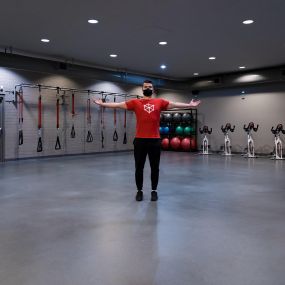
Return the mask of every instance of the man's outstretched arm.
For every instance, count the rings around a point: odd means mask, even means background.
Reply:
[[[117,102],[112,103],[104,102],[100,99],[101,100],[93,100],[94,103],[100,106],[110,108],[114,108],[127,109],[127,106],[125,102],[121,102],[115,103]]]
[[[201,101],[199,100],[193,100],[193,99],[189,102],[191,103],[187,103],[173,102],[169,102],[169,104],[167,108],[167,110],[178,108],[187,108],[196,107],[200,105]]]

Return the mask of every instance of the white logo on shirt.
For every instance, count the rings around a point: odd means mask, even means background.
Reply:
[[[144,110],[149,113],[153,112],[154,110],[154,105],[152,105],[148,103],[149,104],[144,105]]]

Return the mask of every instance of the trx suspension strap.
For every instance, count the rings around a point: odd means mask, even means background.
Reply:
[[[43,149],[42,144],[42,113],[42,109],[41,92],[41,87],[39,84],[38,88],[39,86],[38,104],[38,139],[37,152],[42,152]]]
[[[102,106],[100,106],[101,118],[101,145],[103,149],[104,147],[104,127],[105,129],[104,122],[104,109],[106,109]],[[103,92],[102,94],[102,102],[106,102],[106,98],[103,98]]]
[[[126,127],[127,115],[127,111],[125,108],[124,113],[124,135],[123,144],[127,144],[127,140]],[[125,97],[125,102],[126,100],[126,95]]]
[[[88,90],[87,107],[87,128],[88,130],[87,135],[86,142],[93,142],[93,137],[91,133],[91,118],[90,101],[90,91]]]
[[[75,104],[74,95],[74,91],[72,94],[72,124],[71,135],[70,133],[71,138],[75,138],[75,130],[74,126],[75,110]]]
[[[18,111],[19,127],[19,137],[18,144],[21,145],[23,144],[23,128],[22,130],[23,122],[23,91],[22,87],[19,92],[16,93],[18,96],[19,97],[18,102]]]
[[[60,88],[58,86],[57,88],[57,92],[56,99],[57,97],[56,104],[56,123],[57,133],[57,137],[55,146],[55,150],[57,150],[61,149],[61,146],[59,138],[59,99],[60,101],[59,96],[59,92]]]
[[[113,141],[118,141],[118,136],[116,128],[116,122],[117,124],[116,115],[116,108],[114,108],[114,126],[115,128],[113,136]],[[114,104],[116,102],[116,98],[114,95]]]

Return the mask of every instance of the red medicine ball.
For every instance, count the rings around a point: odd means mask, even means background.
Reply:
[[[180,143],[181,145],[180,139],[177,137],[175,137],[171,139],[170,144],[172,148],[176,150],[180,148]]]
[[[186,151],[189,151],[191,147],[191,142],[189,138],[184,138],[183,140],[182,138],[181,145],[182,149]]]
[[[163,138],[165,139],[162,139],[161,145],[163,149],[168,149],[169,147],[169,139],[167,138]]]

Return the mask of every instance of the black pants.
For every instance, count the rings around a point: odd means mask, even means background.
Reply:
[[[135,166],[136,168],[135,175],[137,190],[142,190],[143,186],[143,175],[144,167],[147,155],[148,155],[151,169],[151,178],[152,190],[156,190],[157,188],[159,177],[159,166],[160,162],[161,144],[161,140],[153,138],[135,138],[133,143],[134,147]]]

